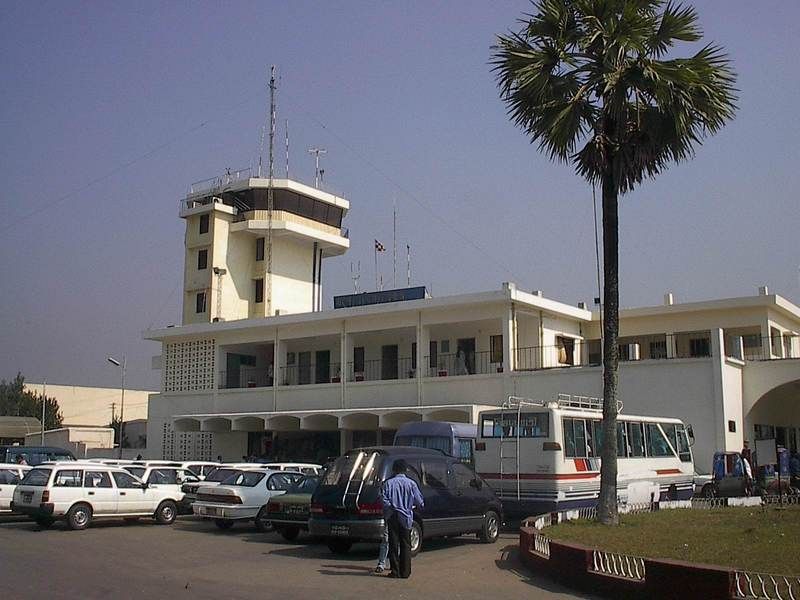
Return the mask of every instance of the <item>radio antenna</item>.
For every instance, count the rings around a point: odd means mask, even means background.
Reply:
[[[273,253],[272,242],[274,199],[273,179],[274,177],[274,149],[276,122],[276,98],[275,67],[273,64],[270,69],[269,89],[270,91],[270,123],[269,146],[269,160],[268,164],[269,174],[268,192],[267,213],[268,226],[266,243],[267,247],[267,317],[272,316],[273,312],[272,291],[272,258]]]

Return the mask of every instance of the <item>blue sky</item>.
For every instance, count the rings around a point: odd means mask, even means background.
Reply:
[[[362,261],[362,288],[374,287],[372,239],[391,245],[393,202],[398,208],[398,247],[413,246],[413,283],[426,284],[437,295],[498,288],[507,279],[565,302],[590,301],[596,295],[591,189],[566,165],[552,164],[508,121],[488,64],[493,36],[508,29],[531,6],[527,1],[461,2],[168,2],[6,2],[0,10],[0,174],[2,178],[0,237],[0,378],[22,371],[29,379],[81,385],[117,385],[119,373],[104,361],[108,354],[129,356],[129,385],[156,389],[159,375],[149,367],[158,345],[141,340],[142,329],[178,322],[183,254],[183,223],[177,216],[178,202],[191,182],[258,161],[259,127],[266,117],[266,69],[276,63],[280,76],[278,100],[279,136],[289,119],[292,177],[313,181],[313,161],[305,149],[322,145],[327,183],[350,198],[351,252],[326,262],[324,276],[326,306],[334,294],[351,292],[350,262]],[[798,132],[798,3],[719,1],[695,2],[707,37],[727,47],[739,75],[740,107],[736,120],[700,148],[694,161],[679,165],[623,198],[621,209],[621,305],[657,305],[668,289],[681,301],[751,295],[759,284],[800,303]],[[391,257],[382,257],[384,279],[391,282]]]

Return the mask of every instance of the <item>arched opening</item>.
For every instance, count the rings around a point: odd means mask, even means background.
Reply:
[[[263,432],[265,428],[265,420],[258,417],[240,417],[233,420],[231,428],[232,431],[261,432]]]
[[[206,432],[214,432],[218,433],[229,432],[231,431],[231,422],[229,419],[221,417],[211,417],[213,418],[204,419],[201,424],[200,430]]]
[[[200,420],[193,418],[180,418],[173,421],[173,430],[180,433],[185,432],[195,432],[200,431],[201,425]]]
[[[791,450],[800,451],[800,379],[779,385],[761,396],[753,405],[745,417],[746,429],[744,438],[750,440],[774,438],[778,444]]]
[[[443,421],[463,423],[469,423],[471,418],[470,412],[462,410],[452,409],[437,409],[425,413],[423,419],[425,421]]]
[[[336,431],[338,428],[338,421],[336,417],[332,415],[320,414],[316,414],[303,417],[300,423],[300,429],[310,431]]]

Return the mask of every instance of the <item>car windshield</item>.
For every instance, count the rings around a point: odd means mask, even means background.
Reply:
[[[320,477],[305,477],[297,482],[289,489],[287,493],[292,494],[312,494],[317,487],[320,481]]]
[[[350,480],[363,480],[366,485],[373,483],[379,470],[381,460],[379,452],[370,452],[358,451],[338,458],[327,472],[322,482],[322,485],[344,485]]]
[[[22,485],[38,486],[43,487],[47,485],[51,474],[51,469],[38,468],[34,468],[26,474],[21,482]]]
[[[251,471],[242,471],[231,476],[221,483],[225,485],[231,486],[254,487],[264,478],[266,474],[265,472]]]
[[[222,468],[218,468],[213,471],[206,477],[205,482],[220,482],[224,481],[233,475],[239,473],[240,471],[236,469]]]
[[[133,467],[127,466],[123,468],[125,468],[128,472],[141,479],[143,477],[145,470],[145,468],[141,467]]]

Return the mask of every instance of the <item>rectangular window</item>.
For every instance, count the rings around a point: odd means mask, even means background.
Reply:
[[[485,438],[517,437],[517,415],[512,413],[507,415],[487,415],[482,418],[481,429],[481,436]],[[521,413],[519,424],[519,438],[545,438],[549,436],[549,413]]]
[[[205,313],[207,309],[206,302],[207,304],[206,292],[200,292],[196,294],[196,313],[200,314],[201,313]]]
[[[256,303],[262,303],[264,300],[264,278],[254,279],[254,295]]]
[[[678,447],[679,458],[683,462],[691,462],[692,459],[691,452],[686,430],[683,424],[677,425]]]
[[[558,362],[559,364],[574,365],[574,353],[575,339],[558,336],[556,339]]]
[[[440,349],[442,354],[448,354],[450,351],[450,345],[449,340],[442,340],[440,343]]]
[[[627,422],[628,438],[628,445],[630,453],[630,457],[645,457],[645,443],[642,423]]]
[[[84,487],[91,488],[111,488],[112,486],[110,477],[107,471],[86,471],[84,479]]]
[[[650,354],[650,359],[663,359],[667,358],[667,354],[666,340],[650,342],[649,346]]]
[[[365,347],[353,347],[353,355],[354,373],[363,373],[365,368]]]
[[[209,214],[200,215],[199,222],[199,234],[206,234],[209,230]]]
[[[586,425],[583,419],[564,418],[562,422],[564,430],[564,437],[565,443],[564,445],[565,457],[570,458],[587,458],[587,446]]]
[[[198,251],[197,264],[197,270],[203,270],[207,269],[208,261],[208,249],[203,249]]]
[[[646,426],[647,438],[648,456],[653,457],[672,457],[673,455],[672,451],[657,423],[647,423]]]
[[[628,452],[627,435],[625,423],[617,422],[617,453],[619,458],[625,458],[628,456]]]
[[[710,343],[708,338],[695,338],[690,340],[690,357],[705,357],[710,356]]]
[[[265,238],[258,238],[256,241],[256,261],[263,261],[265,254]]]
[[[729,420],[728,423],[728,431],[732,433],[736,433],[736,424],[735,420]]]
[[[503,364],[503,335],[494,335],[490,336],[490,340],[491,358],[489,362]]]
[[[675,424],[667,423],[661,423],[660,425],[672,447],[676,452],[678,451],[677,428]]]
[[[603,436],[602,433],[602,422],[598,420],[592,420],[590,429],[588,428],[589,437],[588,444],[591,456],[599,457],[601,453]]]
[[[58,472],[57,471],[53,485],[56,487],[81,487],[83,476],[83,470],[63,470]]]
[[[429,368],[436,369],[438,366],[438,343],[435,341],[429,341]]]

